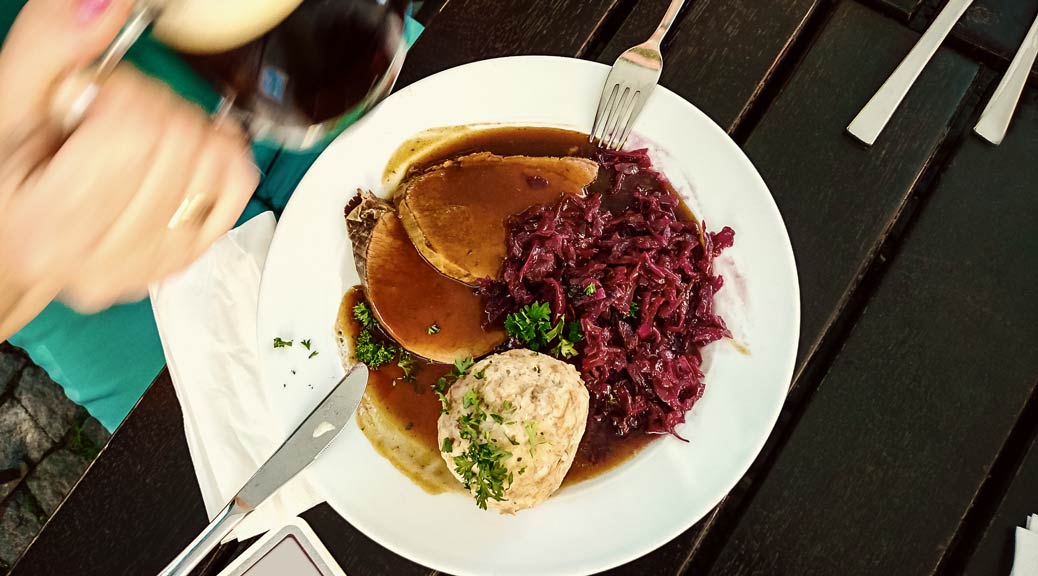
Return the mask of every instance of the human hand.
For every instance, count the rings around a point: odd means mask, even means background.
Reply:
[[[102,87],[79,127],[66,137],[55,122],[54,96],[85,77],[84,72],[116,35],[132,7],[132,0],[30,0],[14,24],[0,56],[0,340],[19,329],[57,296],[79,311],[90,312],[146,294],[147,285],[186,266],[235,223],[259,179],[244,134],[232,124],[214,125],[203,110],[177,97],[167,86],[123,64]]]

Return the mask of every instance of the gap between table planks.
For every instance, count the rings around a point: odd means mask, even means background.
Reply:
[[[972,547],[950,562],[947,573],[952,574],[963,564],[962,558],[969,558],[965,573],[970,576],[986,576],[994,574],[1009,574],[1013,558],[1014,536],[1015,527],[1025,525],[1026,519],[1030,514],[1038,514],[1038,438],[1038,395],[1032,392],[1031,413],[1027,416],[1031,428],[1021,434],[1021,440],[1026,442],[1025,434],[1030,433],[1030,443],[1026,446],[1023,460],[1013,474],[1004,497],[997,506],[997,512],[980,532],[981,540]],[[1022,422],[1028,421],[1021,417]]]

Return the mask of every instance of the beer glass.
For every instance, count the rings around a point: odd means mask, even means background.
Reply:
[[[390,92],[400,69],[406,49],[403,35],[405,15],[410,3],[404,0],[138,0],[132,15],[117,38],[98,61],[91,88],[82,95],[64,121],[67,130],[77,125],[100,85],[144,31],[151,27],[156,38],[180,53],[188,64],[219,91],[223,99],[215,116],[234,116],[255,140],[303,150],[321,142],[358,118]]]

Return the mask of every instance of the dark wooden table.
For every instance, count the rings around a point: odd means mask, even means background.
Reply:
[[[874,148],[864,149],[843,130],[944,4],[936,0],[691,0],[667,40],[664,84],[694,103],[727,130],[757,165],[779,205],[792,239],[801,278],[803,322],[796,376],[779,423],[752,469],[717,509],[664,547],[609,574],[845,574],[1009,574],[1013,527],[1038,510],[1038,75],[1033,75],[1004,144],[994,148],[970,131],[1038,9],[1038,0],[977,0],[922,76]],[[181,412],[167,375],[157,380],[11,573],[15,575],[152,575],[207,522],[183,435]],[[646,37],[664,10],[667,0],[452,0],[441,9],[424,9],[428,29],[411,53],[401,84],[474,60],[513,54],[546,53],[611,62],[622,49]],[[353,576],[428,574],[432,571],[385,551],[321,504],[304,515],[345,570]],[[231,544],[215,553],[205,573],[214,573],[243,547]]]

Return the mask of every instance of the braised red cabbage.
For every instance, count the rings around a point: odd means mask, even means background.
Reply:
[[[703,346],[730,335],[723,319],[714,312],[714,295],[723,286],[723,278],[713,272],[713,259],[734,242],[734,231],[727,226],[714,233],[681,214],[683,207],[663,176],[654,170],[646,150],[617,152],[599,151],[595,157],[601,167],[600,183],[586,198],[568,197],[553,205],[536,206],[510,219],[506,258],[499,279],[482,281],[479,291],[484,297],[487,324],[500,324],[506,315],[536,301],[548,301],[556,318],[579,322],[585,338],[576,346],[579,354],[575,361],[591,394],[591,417],[610,424],[619,437],[637,432],[672,433],[704,391],[700,351]]]

